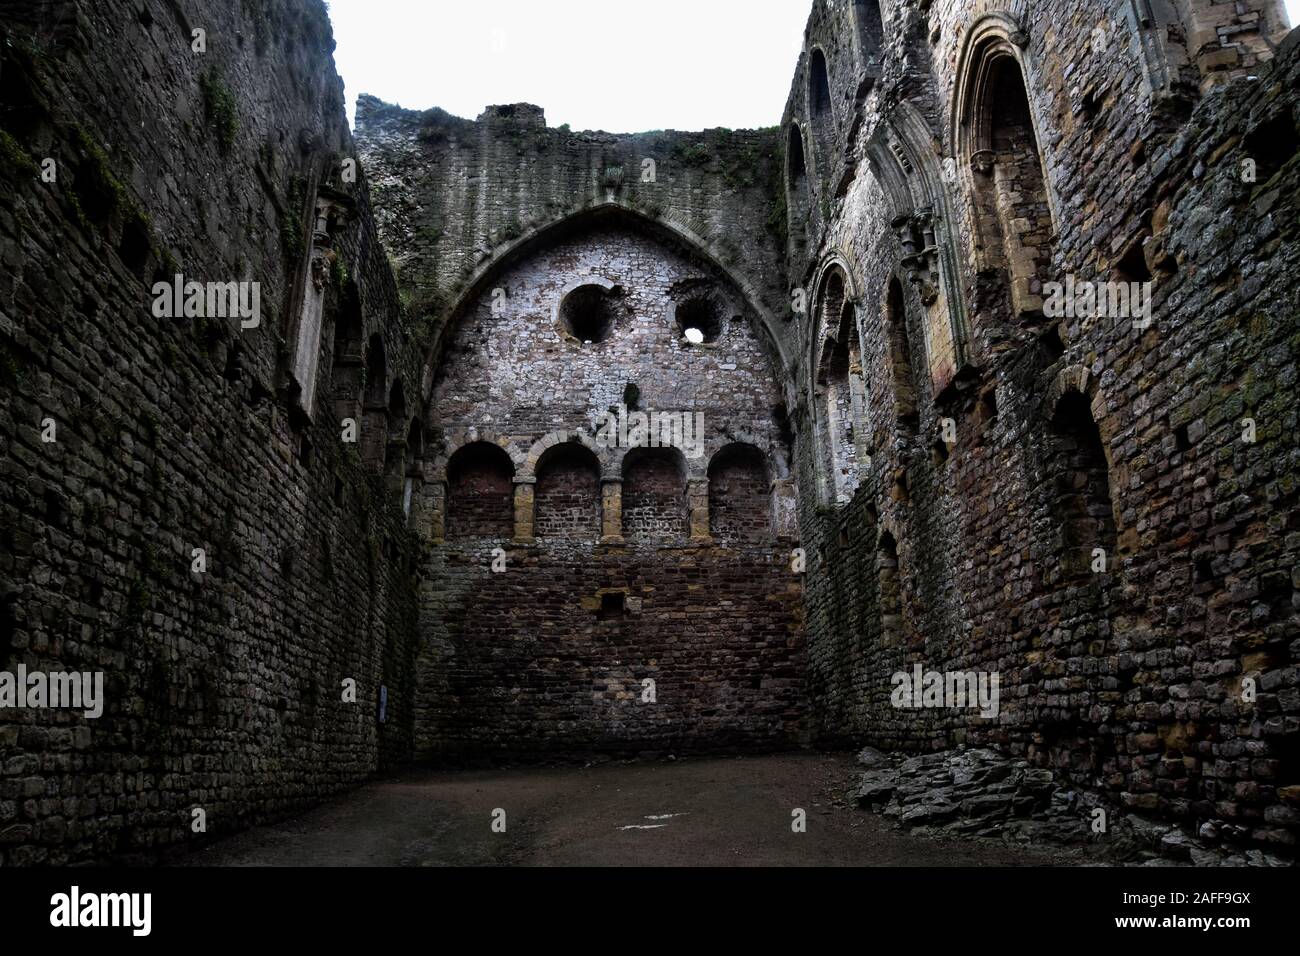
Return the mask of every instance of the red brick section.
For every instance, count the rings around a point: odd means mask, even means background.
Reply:
[[[722,452],[710,467],[709,489],[710,533],[721,543],[762,540],[772,535],[772,517],[771,490],[762,461],[755,452],[739,449]]]
[[[803,684],[802,589],[799,577],[789,572],[788,554],[764,549],[609,549],[587,543],[548,543],[508,552],[506,572],[491,574],[483,552],[450,548],[437,549],[431,569],[438,582],[425,593],[429,655],[422,663],[418,752],[423,756],[524,756],[560,752],[582,755],[596,751],[630,754],[782,749],[797,746],[803,732]],[[601,594],[617,590],[626,594],[623,614],[601,615]],[[645,699],[645,680],[654,680],[654,701]]]
[[[685,477],[680,464],[666,456],[650,456],[635,458],[630,457],[625,464],[625,477],[622,491],[623,535],[630,541],[670,541],[682,539],[688,534],[688,516]]]
[[[600,535],[600,494],[598,465],[589,452],[557,448],[539,464],[535,503],[535,535],[544,540],[595,541]]]
[[[450,538],[477,537],[509,537],[513,532],[513,483],[510,463],[507,455],[497,447],[483,444],[473,444],[458,451],[449,464],[445,535]]]

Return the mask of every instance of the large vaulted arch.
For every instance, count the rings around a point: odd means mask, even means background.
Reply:
[[[795,605],[769,599],[790,586],[787,567],[796,489],[789,472],[791,438],[783,410],[787,379],[766,317],[745,279],[723,265],[686,229],[609,202],[533,231],[483,265],[442,323],[422,383],[430,450],[426,499],[435,532],[424,575],[437,586],[425,595],[442,609],[426,626],[425,663],[450,686],[421,685],[425,724],[472,750],[508,736],[526,751],[553,747],[569,734],[601,749],[650,746],[670,740],[788,739],[787,730],[718,713],[716,695],[738,694],[737,715],[785,708],[795,688],[753,680],[752,674],[788,668],[797,650],[785,642],[755,641],[755,634],[789,633]],[[671,659],[677,673],[720,671],[700,699],[670,696],[658,710],[621,713],[623,670]],[[507,680],[534,689],[503,711],[496,691]],[[620,676],[575,700],[571,689],[605,673]],[[682,575],[682,549],[696,553],[694,571]],[[475,460],[452,446],[481,448]]]
[[[746,277],[722,263],[707,241],[685,225],[670,218],[653,218],[620,201],[612,200],[600,203],[530,230],[482,262],[465,282],[430,345],[422,368],[421,395],[427,402],[448,341],[448,333],[456,328],[468,304],[493,287],[494,278],[511,265],[563,237],[604,224],[623,223],[641,229],[705,263],[732,284],[759,321],[774,370],[788,376],[793,368],[793,356],[787,352],[779,318],[764,306],[761,294]]]

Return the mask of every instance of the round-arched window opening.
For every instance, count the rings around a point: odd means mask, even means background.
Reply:
[[[560,319],[565,329],[576,338],[586,344],[598,343],[606,339],[612,330],[616,314],[615,299],[618,289],[607,289],[601,285],[589,284],[574,289],[564,299],[560,308]]]
[[[718,303],[708,296],[697,296],[682,302],[676,307],[676,320],[684,338],[691,344],[711,343],[717,340],[722,332],[722,311]]]

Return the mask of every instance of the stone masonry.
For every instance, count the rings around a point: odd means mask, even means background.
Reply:
[[[1193,862],[1288,862],[1300,827],[1300,449],[1296,437],[1300,43],[1276,0],[815,0],[779,127],[613,135],[549,127],[540,106],[491,104],[475,120],[361,99],[348,130],[326,7],[318,0],[13,0],[0,12],[0,672],[102,672],[104,714],[0,706],[0,866],[145,860],[300,810],[402,763],[870,746],[909,753],[879,770],[865,804],[968,835],[1009,828],[1033,841],[1099,807],[1148,854],[1156,844]],[[916,669],[998,676],[997,714],[960,706],[900,706],[896,678]],[[256,320],[203,303],[167,318],[156,290],[176,281],[260,291]]]

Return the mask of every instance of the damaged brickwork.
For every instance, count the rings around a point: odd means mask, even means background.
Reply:
[[[402,761],[860,746],[961,755],[960,801],[932,800],[948,758],[921,759],[897,811],[953,804],[977,833],[995,809],[1052,815],[1053,802],[1107,810],[1119,828],[1199,862],[1288,859],[1298,827],[1300,515],[1297,510],[1296,301],[1300,53],[1275,1],[817,0],[779,127],[615,135],[549,127],[539,106],[494,104],[473,120],[359,98],[355,146],[347,126],[324,3],[263,0],[215,6],[182,0],[8,3],[0,58],[0,468],[0,667],[105,672],[105,715],[0,710],[0,865],[138,860],[289,814]],[[155,316],[151,287],[180,274],[200,282],[259,282],[261,319]],[[896,707],[893,676],[917,667],[999,677],[997,716],[949,707]],[[1149,311],[1115,317],[1056,312],[1053,282],[1150,288]],[[665,449],[604,426],[657,412],[679,438]]]
[[[816,4],[785,118],[789,143],[803,142],[811,157],[787,157],[787,183],[812,198],[791,205],[791,279],[813,294],[804,322],[795,428],[802,542],[817,560],[808,576],[809,698],[819,739],[927,751],[963,743],[994,748],[1098,793],[1113,812],[1151,814],[1201,834],[1230,834],[1234,845],[1291,853],[1297,826],[1297,645],[1296,362],[1297,40],[1280,25],[1278,4],[1245,4],[1277,58],[1258,64],[1253,43],[1202,61],[1205,93],[1163,44],[1189,33],[1122,17],[1108,3],[882,3],[881,45],[871,47],[874,3]],[[950,708],[906,709],[891,704],[891,676],[919,665],[939,671],[998,673],[1002,706],[995,720]],[[1151,282],[1150,319],[1048,316],[1046,282]],[[853,391],[852,351],[860,341],[861,410],[845,443],[836,382]],[[821,360],[846,339],[837,287],[848,287],[856,329],[841,379]],[[1231,8],[1190,2],[1159,5],[1203,20]],[[816,95],[825,62],[828,106]]]
[[[389,377],[400,374],[403,313],[370,219],[364,180],[337,183],[338,203],[354,210],[337,228],[318,222],[311,201],[352,148],[322,4],[7,3],[0,52],[0,142],[5,150],[0,214],[0,670],[97,671],[105,674],[105,713],[93,721],[65,711],[0,710],[0,866],[153,859],[166,848],[232,832],[303,809],[410,755],[416,550],[396,496],[341,438],[332,398],[348,399],[347,376],[370,335],[390,343]],[[197,282],[258,281],[261,324],[247,329],[233,316],[155,318],[151,285],[179,273]],[[296,381],[299,302],[308,283],[324,291],[314,403],[303,410]],[[38,178],[45,157],[55,160],[56,181]],[[205,30],[206,53],[192,51],[195,28]],[[343,703],[345,680],[355,681],[355,703]],[[386,688],[386,720],[378,721],[381,688]],[[196,810],[204,811],[205,832],[195,833]],[[309,253],[327,266],[311,276]]]

